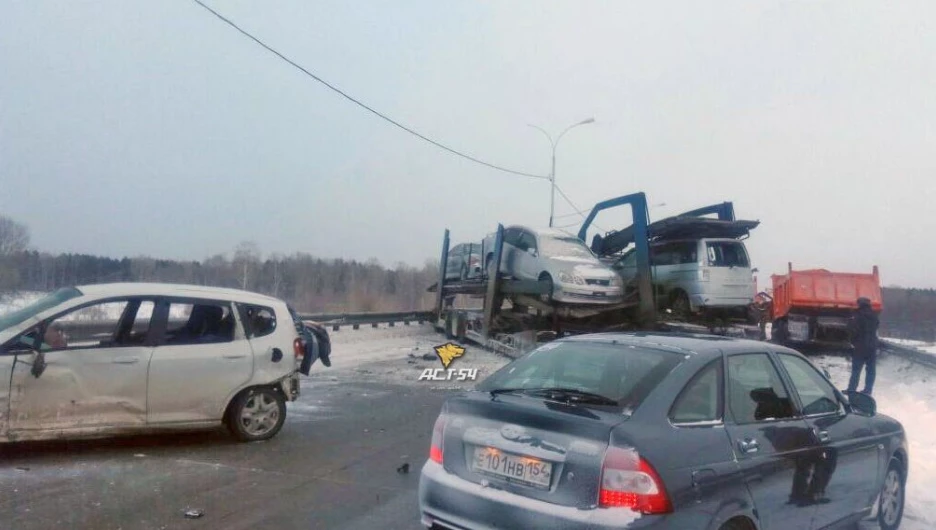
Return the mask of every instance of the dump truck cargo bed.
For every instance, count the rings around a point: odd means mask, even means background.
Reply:
[[[869,299],[874,310],[879,313],[883,308],[878,268],[874,265],[872,273],[845,273],[819,269],[794,271],[791,263],[787,274],[772,276],[773,290],[770,312],[773,322],[774,336],[779,342],[847,344],[849,340],[848,333],[848,320],[856,309],[858,298],[865,297]]]
[[[847,313],[857,308],[857,298],[866,297],[871,300],[872,308],[878,312],[882,310],[882,293],[877,265],[871,274],[833,272],[823,269],[815,269],[794,271],[790,263],[788,274],[773,276],[773,319],[786,317],[791,311],[815,314],[840,314]]]

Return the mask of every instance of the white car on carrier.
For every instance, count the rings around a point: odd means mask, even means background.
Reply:
[[[267,440],[277,434],[285,421],[286,402],[298,398],[300,362],[307,351],[314,356],[316,339],[305,332],[295,313],[282,300],[246,291],[171,284],[115,283],[63,288],[16,312],[0,315],[0,441],[8,441],[116,435],[150,430],[212,428],[225,424],[240,441]],[[301,368],[308,374],[309,360]]]

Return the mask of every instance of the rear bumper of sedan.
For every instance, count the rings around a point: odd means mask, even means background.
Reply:
[[[685,519],[677,523],[672,516],[643,516],[626,509],[585,509],[556,505],[473,483],[445,471],[441,465],[429,460],[422,469],[419,487],[419,500],[422,524],[427,528],[453,530],[489,530],[509,528],[525,528],[543,530],[607,529],[624,530],[638,529],[655,530],[691,529],[698,526],[687,526]]]

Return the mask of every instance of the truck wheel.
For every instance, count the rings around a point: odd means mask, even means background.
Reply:
[[[684,291],[678,290],[673,293],[670,304],[671,309],[675,317],[679,319],[688,320],[691,315],[691,305],[687,294]]]
[[[286,413],[285,399],[283,395],[271,388],[262,387],[248,388],[237,396],[231,406],[226,423],[229,429],[238,440],[245,442],[258,441],[270,439],[278,433],[284,424]]]

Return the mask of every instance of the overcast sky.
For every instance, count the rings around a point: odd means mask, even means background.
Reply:
[[[878,264],[885,284],[935,288],[936,205],[936,2],[740,2],[440,1],[373,2],[274,0],[259,2],[213,0],[212,6],[308,69],[383,112],[433,138],[496,164],[543,175],[549,173],[550,143],[531,123],[555,133],[589,116],[597,122],[571,130],[557,147],[557,183],[582,210],[608,198],[644,190],[654,219],[715,202],[733,201],[739,217],[762,221],[747,244],[762,283],[788,266],[863,272]],[[188,0],[47,2],[30,0],[0,3],[0,212],[28,225],[36,248],[122,257],[141,255],[195,260],[230,251],[242,240],[255,240],[263,251],[419,264],[438,255],[445,227],[459,240],[478,239],[501,223],[548,224],[549,182],[502,173],[453,156],[382,121],[295,70]],[[627,226],[628,209],[599,217],[597,224],[607,230]],[[572,208],[557,194],[557,224],[578,228]]]

